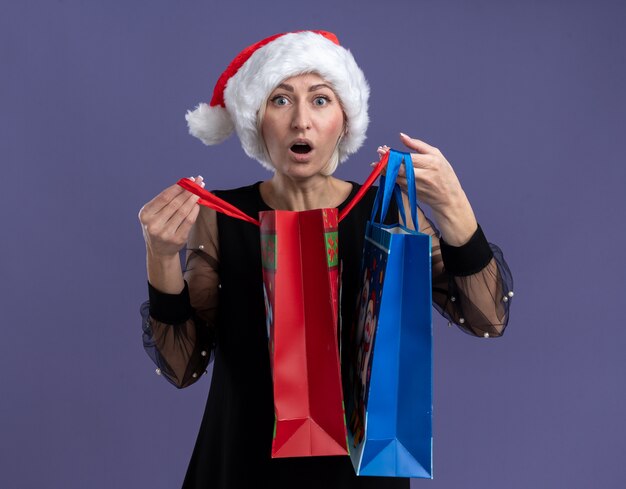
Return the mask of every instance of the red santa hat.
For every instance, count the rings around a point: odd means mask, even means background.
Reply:
[[[340,100],[347,119],[346,133],[339,143],[339,161],[343,162],[351,154],[357,151],[363,143],[369,121],[368,112],[369,87],[363,73],[356,63],[351,53],[340,45],[336,35],[325,31],[300,31],[273,35],[246,48],[236,56],[217,81],[210,104],[200,103],[194,111],[188,111],[186,115],[190,133],[208,145],[214,145],[222,142],[235,130],[247,155],[257,160],[268,169],[274,169],[265,151],[264,143],[257,130],[257,113],[274,89],[285,79],[304,73],[316,73],[330,83]]]

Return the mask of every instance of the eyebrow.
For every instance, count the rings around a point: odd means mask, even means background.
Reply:
[[[313,85],[309,87],[308,92],[313,92],[318,90],[322,88],[326,88],[332,91],[332,89],[329,85],[325,84],[316,84],[318,85]],[[276,88],[281,88],[292,93],[295,91],[293,86],[292,86],[288,84],[282,83]]]

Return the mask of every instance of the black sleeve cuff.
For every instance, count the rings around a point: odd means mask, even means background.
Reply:
[[[493,256],[492,251],[479,224],[476,231],[467,243],[458,247],[449,245],[442,238],[440,241],[442,258],[447,272],[456,276],[465,276],[474,274],[480,271],[489,263]]]
[[[150,315],[157,321],[169,324],[179,324],[188,320],[191,316],[193,312],[190,301],[188,285],[185,280],[183,291],[179,294],[170,294],[164,293],[155,288],[148,282],[149,296],[149,309]]]

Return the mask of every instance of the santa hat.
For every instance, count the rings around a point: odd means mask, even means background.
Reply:
[[[301,74],[315,72],[330,83],[340,100],[347,119],[346,133],[339,143],[339,161],[343,162],[349,155],[357,151],[363,143],[369,120],[368,115],[369,87],[363,73],[356,63],[351,53],[340,45],[336,35],[325,31],[300,31],[273,35],[246,48],[236,56],[217,81],[210,104],[202,103],[193,111],[188,111],[186,115],[190,133],[208,145],[214,145],[222,142],[235,130],[247,155],[257,160],[268,169],[274,168],[267,156],[264,145],[257,128],[257,113],[273,90],[285,79]]]

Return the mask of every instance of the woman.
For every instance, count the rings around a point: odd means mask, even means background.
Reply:
[[[205,370],[213,353],[215,359],[212,382],[204,416],[183,488],[242,488],[261,484],[268,487],[409,488],[407,479],[356,477],[348,457],[269,458],[274,417],[266,331],[258,228],[197,205],[198,198],[174,184],[144,206],[139,215],[145,237],[150,301],[143,306],[144,345],[158,367],[157,371],[178,387],[192,385]],[[362,145],[368,123],[367,106],[369,87],[351,54],[339,45],[335,35],[320,30],[274,35],[242,51],[220,77],[210,105],[202,104],[187,116],[190,132],[208,144],[218,144],[235,129],[247,154],[274,172],[270,179],[244,188],[215,193],[252,216],[269,209],[301,210],[345,206],[360,186],[332,177],[337,164]],[[440,234],[419,210],[420,230],[432,236],[433,296],[436,308],[467,332],[477,336],[500,336],[507,324],[511,279],[498,248],[487,243],[455,174],[439,150],[403,134],[400,141],[411,150],[418,196],[432,207]],[[339,235],[342,276],[342,323],[352,324],[359,291],[360,260],[365,226],[375,197],[371,190],[340,224]],[[182,272],[177,253],[187,243],[186,272]],[[406,179],[400,174],[399,183],[406,188]],[[389,148],[378,147],[381,155]],[[194,179],[204,186],[202,177]]]

